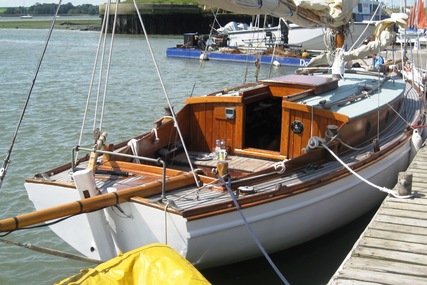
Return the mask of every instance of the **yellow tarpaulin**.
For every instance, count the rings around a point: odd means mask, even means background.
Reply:
[[[183,284],[205,285],[210,284],[197,269],[178,253],[168,246],[161,244],[151,244],[126,253],[103,263],[92,269],[83,269],[79,274],[65,279],[57,283],[57,285],[98,285],[102,284],[115,285],[158,284],[174,284],[185,285]]]

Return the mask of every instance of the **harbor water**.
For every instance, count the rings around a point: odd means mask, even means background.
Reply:
[[[31,96],[11,154],[11,163],[0,192],[0,218],[7,218],[35,210],[24,189],[24,179],[40,172],[70,161],[72,147],[77,146],[99,38],[98,32],[59,30],[53,32],[37,77],[35,73],[49,30],[0,29],[0,52],[1,56],[0,73],[0,155],[2,162],[8,151],[28,95],[31,89]],[[107,142],[116,142],[150,130],[155,120],[164,114],[165,99],[163,88],[177,111],[181,107],[186,97],[204,94],[255,80],[255,63],[233,63],[166,58],[165,49],[182,42],[182,37],[150,37],[150,42],[165,88],[160,83],[145,40],[140,36],[115,36],[105,111],[102,130],[108,132]],[[325,284],[333,274],[369,220],[372,212],[353,223],[332,233],[300,246],[270,255],[290,284]],[[95,266],[89,263],[48,255],[0,242],[0,284],[52,284],[67,277],[78,273],[81,269]],[[263,257],[254,260],[201,271],[213,284],[280,284],[280,280]],[[78,254],[46,227],[14,231],[1,238],[24,244],[30,244]],[[262,66],[258,78],[272,77],[294,72],[293,68]],[[92,124],[85,128],[85,135],[91,132]]]

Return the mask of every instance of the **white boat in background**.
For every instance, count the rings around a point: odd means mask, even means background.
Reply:
[[[226,37],[228,46],[242,48],[253,48],[264,49],[269,47],[278,46],[298,47],[307,50],[323,50],[327,49],[325,41],[328,41],[330,37],[334,37],[334,35],[329,35],[327,30],[324,26],[318,25],[309,27],[305,27],[292,23],[288,23],[285,18],[269,18],[265,15],[261,21],[261,15],[255,15],[253,23],[248,24],[242,23],[231,22],[216,30],[221,37]],[[346,31],[347,35],[345,39],[345,44],[348,48],[353,47],[357,47],[364,42],[367,37],[371,35],[374,30],[375,22],[385,17],[381,7],[382,3],[368,0],[364,0],[359,2],[357,6],[353,8],[353,19],[349,24]],[[276,25],[272,26],[274,21]]]
[[[263,49],[276,46],[296,47],[308,50],[326,50],[325,40],[326,32],[325,28],[320,26],[307,28],[292,24],[285,24],[282,20],[279,25],[274,27],[258,28],[240,23],[230,22],[221,29],[218,30],[220,36],[226,36],[227,40],[228,46],[242,48],[254,48]],[[349,47],[354,46],[360,46],[367,37],[371,35],[374,30],[374,23],[370,22],[358,22],[350,25],[350,33],[346,40],[345,44]],[[235,31],[230,27],[238,27]]]
[[[38,174],[25,180],[25,188],[37,211],[0,220],[0,232],[9,232],[44,222],[62,239],[84,255],[93,259],[106,260],[144,245],[161,242],[166,243],[200,269],[228,264],[288,248],[320,236],[348,223],[378,205],[387,194],[398,195],[389,189],[396,184],[398,172],[405,170],[420,145],[418,140],[425,121],[422,95],[418,86],[409,84],[396,73],[344,71],[344,62],[336,55],[334,68],[305,69],[300,72],[231,87],[225,84],[223,89],[188,98],[176,114],[165,90],[169,113],[155,121],[153,128],[141,133],[136,122],[135,135],[121,142],[110,143],[101,125],[93,127],[73,149],[71,161],[49,170],[37,170]],[[297,20],[306,25],[313,20],[327,19],[323,24],[338,30],[350,21],[352,12],[358,1],[344,1],[329,12],[330,1],[323,1],[324,8],[315,13],[310,9],[310,1],[263,1],[262,9],[276,15],[289,15],[299,3]],[[235,1],[199,0],[204,3],[233,11],[259,13],[259,1],[247,0],[244,6],[235,5]],[[109,72],[98,72],[97,68],[111,66],[98,61],[115,55],[112,51],[102,47],[103,39],[112,38],[105,27],[100,38],[98,50],[106,54],[96,57],[93,74],[103,74],[107,84]],[[335,53],[339,56],[343,50],[343,34],[338,34]],[[106,93],[93,106],[95,110],[106,103]],[[125,103],[138,104],[127,100],[125,94],[119,94]],[[123,107],[113,106],[117,112],[127,112]],[[125,122],[115,123],[118,133]],[[3,178],[9,158],[1,170]],[[341,17],[335,18],[338,7],[342,13]],[[108,90],[99,84],[100,90]]]

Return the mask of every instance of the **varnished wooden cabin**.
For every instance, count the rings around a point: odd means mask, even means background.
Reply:
[[[348,92],[336,92],[339,80],[331,77],[293,74],[223,90],[199,97],[187,98],[185,105],[177,114],[180,129],[189,151],[193,153],[211,153],[216,139],[225,139],[228,155],[242,156],[272,160],[292,159],[306,153],[306,148],[311,137],[323,138],[328,131],[332,137],[337,132],[346,143],[355,146],[371,142],[377,136],[378,122],[383,130],[397,114],[391,112],[390,106],[398,110],[400,100],[398,95],[387,99],[387,105],[383,102],[378,106],[369,101],[369,95],[377,91],[381,81],[360,82],[360,76],[356,80],[360,93],[354,93],[354,87]],[[176,157],[178,136],[172,120],[167,116],[157,122],[157,135],[153,132],[146,135],[140,141],[140,155],[153,156],[162,156],[179,161]],[[364,108],[364,104],[352,108],[353,102],[366,100],[366,110],[361,111],[357,108]],[[351,75],[344,84],[353,85]]]

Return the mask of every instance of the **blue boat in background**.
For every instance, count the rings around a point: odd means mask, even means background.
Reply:
[[[246,53],[229,53],[218,51],[210,51],[206,52],[202,50],[196,48],[170,47],[172,48],[167,48],[166,53],[167,57],[184,58],[198,59],[205,60],[214,60],[234,62],[254,62],[258,60],[261,64],[270,64],[291,66],[304,67],[308,65],[310,58],[284,57],[277,56],[256,54]]]
[[[245,48],[239,47],[228,46],[226,39],[218,37],[213,38],[213,40],[209,40],[205,35],[200,35],[197,33],[186,33],[184,36],[184,44],[179,44],[175,47],[167,48],[166,53],[167,57],[183,58],[187,58],[203,60],[214,60],[234,62],[258,62],[261,64],[273,64],[277,66],[282,65],[300,67],[306,67],[310,60],[309,54],[304,50],[299,47],[295,48],[290,47],[286,50],[281,48],[274,49],[270,48],[257,49],[249,46]]]

